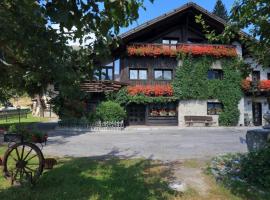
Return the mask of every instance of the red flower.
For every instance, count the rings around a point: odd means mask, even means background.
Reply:
[[[147,96],[153,96],[151,95],[158,96],[173,96],[173,89],[171,85],[167,84],[168,85],[141,85],[129,86],[128,89],[128,93],[133,96],[139,94],[143,94]]]
[[[236,57],[237,55],[236,49],[234,46],[224,45],[215,45],[201,44],[203,45],[195,44],[182,44],[174,46],[164,45],[147,44],[144,44],[140,45],[136,45],[128,46],[127,49],[128,55],[133,56],[150,56],[154,57],[159,56],[170,56],[175,57],[179,53],[183,53],[195,55],[199,56],[206,55],[218,57]]]
[[[261,80],[258,87],[259,87],[260,90],[270,91],[270,80]]]
[[[251,89],[251,81],[247,79],[244,80],[243,79],[241,85],[243,89],[243,90],[248,91]]]

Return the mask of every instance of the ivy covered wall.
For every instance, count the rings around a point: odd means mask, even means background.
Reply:
[[[201,57],[183,56],[180,58],[183,62],[182,66],[179,66],[176,71],[176,75],[172,83],[174,91],[174,96],[181,100],[197,100],[218,99],[223,105],[223,111],[219,117],[219,124],[225,126],[233,126],[237,125],[239,118],[240,112],[238,109],[238,104],[242,96],[241,83],[242,78],[241,65],[242,63],[236,58],[222,58],[218,59],[221,63],[222,68],[223,72],[223,79],[219,80],[208,80],[207,74],[211,67],[214,62],[217,61],[217,58],[209,57],[205,56]]]

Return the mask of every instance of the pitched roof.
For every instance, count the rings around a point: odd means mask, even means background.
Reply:
[[[127,39],[130,36],[143,30],[156,24],[157,23],[167,19],[168,18],[172,16],[174,16],[184,12],[185,11],[192,8],[198,11],[219,23],[224,26],[228,25],[227,24],[227,22],[223,19],[212,13],[195,3],[191,2],[189,2],[180,7],[173,10],[162,15],[144,23],[122,34],[119,36],[123,39]],[[249,35],[242,31],[240,33],[243,35],[247,36]]]

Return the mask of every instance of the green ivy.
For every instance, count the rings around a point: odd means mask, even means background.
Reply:
[[[237,125],[239,118],[240,113],[238,109],[238,104],[242,96],[241,84],[242,76],[242,71],[240,70],[243,63],[235,58],[222,58],[218,60],[220,60],[224,76],[222,80],[208,80],[207,75],[208,70],[210,70],[212,64],[216,59],[209,57],[197,57],[195,58],[190,56],[186,57],[182,56],[183,63],[182,66],[178,67],[176,71],[176,75],[172,84],[174,89],[174,96],[181,100],[196,99],[201,100],[214,99],[218,99],[222,103],[224,107],[222,112],[219,117],[219,124],[225,126],[233,126]]]
[[[107,98],[112,99],[112,97],[115,101],[124,106],[126,106],[132,103],[139,104],[143,104],[158,103],[162,103],[173,102],[177,101],[177,98],[173,97],[151,97],[141,94],[135,95],[133,96],[128,94],[127,88],[122,88],[119,92],[114,95],[116,96],[112,96],[112,94],[108,95],[107,94]]]

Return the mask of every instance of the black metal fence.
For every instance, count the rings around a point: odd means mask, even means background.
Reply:
[[[30,112],[30,109],[23,109],[17,108],[19,109],[9,110],[1,110],[0,113],[0,119],[8,121],[10,119],[18,118],[19,122],[21,121],[21,118],[27,118],[27,116]]]

